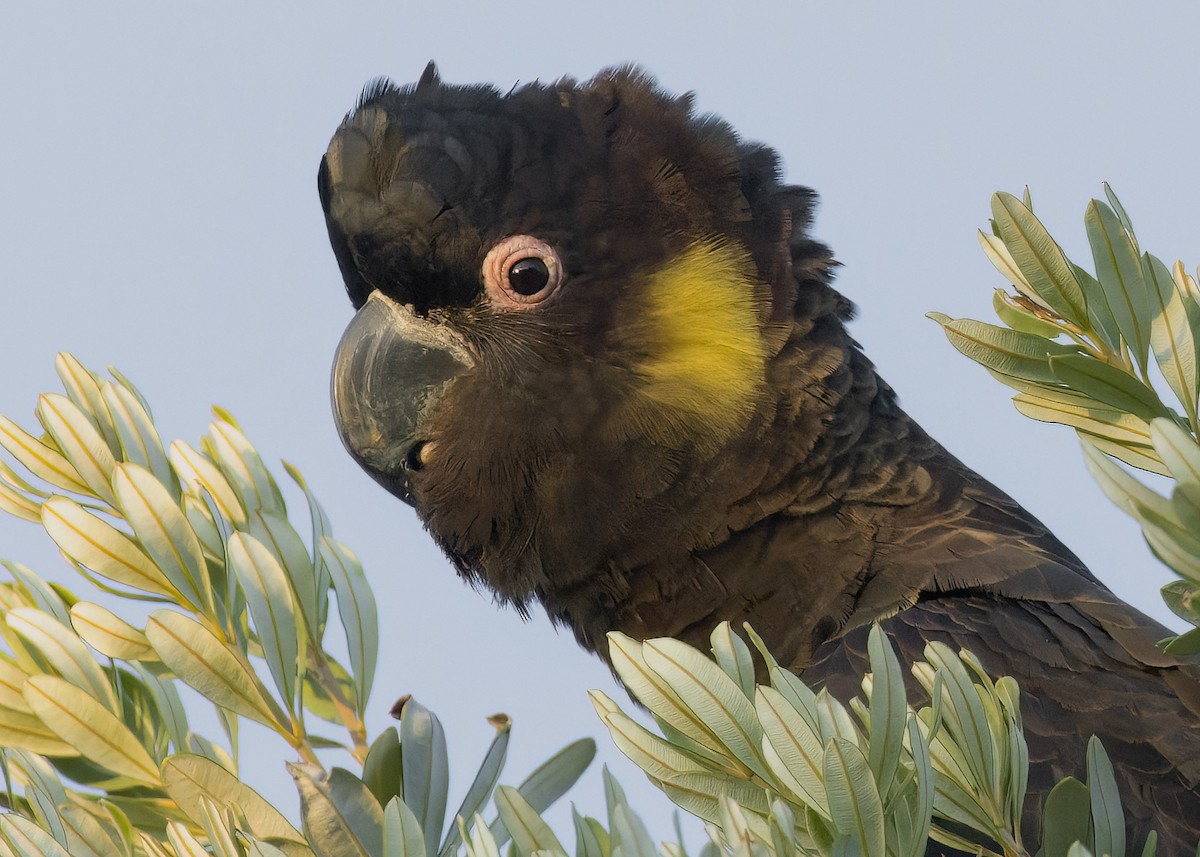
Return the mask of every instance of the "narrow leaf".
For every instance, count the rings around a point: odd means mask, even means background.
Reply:
[[[356,685],[359,714],[364,710],[373,682],[377,659],[378,637],[378,620],[374,597],[357,558],[351,550],[334,539],[324,538],[319,547],[320,554],[330,572],[337,597],[339,613],[347,637],[352,671]]]
[[[26,682],[24,692],[28,705],[46,725],[91,761],[117,774],[150,786],[158,786],[160,779],[157,764],[125,724],[87,692],[56,676],[42,675],[32,677]]]
[[[1062,317],[1077,324],[1084,322],[1087,318],[1086,307],[1081,289],[1061,249],[1038,219],[1025,204],[1010,194],[1001,192],[993,195],[991,209],[994,222],[1003,241],[1020,271],[1035,293],[1038,299]]]
[[[267,665],[279,693],[288,711],[294,713],[299,669],[299,640],[292,591],[286,574],[273,553],[252,535],[238,532],[228,540],[228,565],[241,583]]]

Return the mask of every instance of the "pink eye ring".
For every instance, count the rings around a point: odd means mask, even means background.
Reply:
[[[482,274],[488,297],[499,306],[517,309],[529,309],[556,294],[565,276],[557,250],[547,243],[530,235],[515,235],[502,240],[492,247],[483,261]]]

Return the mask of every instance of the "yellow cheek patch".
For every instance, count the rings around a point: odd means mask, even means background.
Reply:
[[[644,302],[630,343],[636,356],[637,396],[626,416],[634,420],[637,429],[659,442],[677,446],[690,441],[705,447],[722,442],[744,426],[754,408],[756,397],[764,382],[766,356],[759,322],[759,285],[755,276],[757,267],[750,253],[737,242],[716,239],[692,244],[684,252],[648,278],[643,287]]]

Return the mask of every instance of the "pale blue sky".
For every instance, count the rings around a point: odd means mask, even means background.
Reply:
[[[1037,210],[1077,261],[1086,261],[1083,206],[1109,180],[1120,194],[1146,248],[1168,260],[1200,261],[1195,44],[1200,12],[1191,4],[999,3],[846,3],[665,4],[619,3],[244,4],[6,5],[0,12],[0,189],[0,411],[30,426],[37,393],[54,387],[53,354],[66,348],[94,367],[113,363],[142,386],[167,437],[197,438],[215,401],[232,410],[268,459],[296,462],[325,503],[337,534],[358,551],[376,588],[383,617],[383,650],[371,724],[378,731],[394,696],[411,692],[443,717],[453,750],[453,806],[488,739],[487,713],[506,711],[515,719],[510,781],[570,739],[589,733],[640,805],[651,790],[601,733],[584,691],[596,686],[621,699],[605,668],[539,617],[527,625],[459,582],[406,508],[374,485],[341,450],[328,408],[328,371],[334,346],[351,315],[327,241],[315,189],[316,166],[330,135],[366,80],[381,74],[408,81],[433,57],[448,81],[497,83],[589,75],[608,65],[636,60],[672,90],[696,90],[698,105],[781,151],[788,180],[813,186],[823,197],[815,229],[844,262],[838,284],[861,308],[853,330],[909,409],[937,438],[1039,515],[1120,595],[1163,618],[1156,590],[1167,579],[1129,521],[1107,504],[1086,475],[1070,431],[1031,423],[1012,410],[1004,390],[951,350],[925,311],[990,318],[991,289],[1002,284],[978,249],[974,229],[987,223],[989,194],[1031,185]],[[0,518],[0,555],[53,574],[68,574],[38,529]],[[279,802],[292,802],[290,783],[272,754],[252,757],[250,778]],[[598,768],[575,795],[582,811],[602,812]],[[654,834],[669,834],[666,813],[648,818]]]

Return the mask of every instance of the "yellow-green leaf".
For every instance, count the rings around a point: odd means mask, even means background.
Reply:
[[[36,411],[39,421],[54,440],[58,448],[89,487],[91,493],[109,503],[114,502],[110,481],[115,461],[112,451],[98,429],[79,407],[64,395],[48,393],[40,396]]]
[[[158,767],[154,760],[125,724],[84,690],[56,676],[41,675],[31,677],[26,683],[24,693],[29,706],[50,729],[75,748],[90,761],[100,765],[115,773],[149,786],[157,786],[160,782]]]
[[[170,756],[162,765],[163,788],[188,816],[199,824],[201,816],[201,800],[206,797],[220,805],[235,808],[245,820],[248,832],[259,838],[273,840],[278,845],[283,842],[301,846],[305,844],[304,837],[275,806],[231,773],[211,760],[202,756],[183,753]]]
[[[44,503],[41,512],[41,521],[48,534],[68,557],[101,576],[120,584],[171,598],[181,597],[150,558],[126,535],[91,513],[70,498],[54,497]]]
[[[200,543],[182,511],[165,486],[148,470],[138,465],[123,462],[115,467],[113,478],[113,488],[119,508],[148,554],[176,590],[183,594],[193,606],[211,616],[215,611],[211,583]]]
[[[217,705],[272,727],[291,731],[286,717],[269,703],[253,671],[231,647],[198,622],[181,614],[161,609],[150,616],[145,634],[163,662],[184,681]]]
[[[157,654],[143,633],[103,606],[91,602],[79,601],[70,608],[71,623],[77,634],[94,649],[109,657],[132,661],[141,660],[158,660]]]
[[[62,454],[28,433],[7,417],[0,416],[0,445],[32,473],[57,488],[83,494],[91,494],[91,490],[84,479]]]

